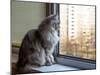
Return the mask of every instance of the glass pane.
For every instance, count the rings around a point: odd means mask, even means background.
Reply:
[[[65,55],[73,56],[83,58],[95,60],[96,55],[95,52],[96,54],[95,39],[95,6],[90,6],[74,5],[62,5],[61,3],[60,8],[60,22],[61,20],[60,27],[60,47],[59,45],[60,54]]]

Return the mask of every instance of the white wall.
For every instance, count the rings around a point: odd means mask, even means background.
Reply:
[[[19,1],[15,2],[17,1],[12,1],[11,12],[11,41],[13,42],[17,42],[17,43],[21,42],[22,39],[27,31],[31,29],[36,29],[40,23],[42,19],[43,20],[45,16],[45,4],[41,3],[27,2],[17,2]]]

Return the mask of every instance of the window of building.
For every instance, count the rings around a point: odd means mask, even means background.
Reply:
[[[96,36],[95,31],[95,6],[79,5],[72,5],[60,4],[59,7],[60,12],[59,10],[60,15],[59,13],[60,19],[60,34],[59,49],[59,53],[60,55],[64,55],[69,56],[82,58],[86,59],[95,60],[96,58],[96,45],[95,34]]]

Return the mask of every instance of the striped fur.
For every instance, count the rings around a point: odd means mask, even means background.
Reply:
[[[55,63],[53,53],[55,49],[55,47],[57,44],[59,39],[58,35],[59,25],[59,21],[57,15],[51,15],[47,17],[41,22],[41,23],[38,28],[38,29],[35,30],[33,29],[26,33],[26,34],[23,40],[20,48],[18,61],[17,64],[17,69],[18,73],[25,73],[32,72],[32,66],[39,67],[37,66],[49,65],[53,65],[51,64]]]

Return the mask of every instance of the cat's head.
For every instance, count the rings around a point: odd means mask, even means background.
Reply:
[[[58,15],[51,15],[47,17],[41,22],[41,23],[39,27],[40,28],[45,28],[43,29],[52,28],[58,31],[60,27],[59,28],[59,23],[60,23]]]

